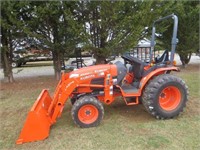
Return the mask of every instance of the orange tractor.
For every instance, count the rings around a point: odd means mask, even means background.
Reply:
[[[114,98],[121,96],[126,104],[127,105],[137,105],[141,101],[148,112],[156,118],[159,119],[167,119],[175,117],[182,111],[186,104],[188,92],[187,87],[182,79],[170,74],[171,71],[179,71],[179,69],[174,66],[174,57],[177,40],[177,35],[178,19],[176,15],[173,14],[157,20],[153,24],[151,47],[150,62],[147,64],[140,60],[129,55],[121,56],[124,60],[125,64],[119,61],[113,64],[108,64],[92,66],[83,68],[67,73],[63,73],[60,81],[55,91],[53,98],[52,99],[47,90],[43,90],[29,112],[23,128],[16,143],[21,144],[27,142],[42,140],[48,137],[50,128],[56,121],[57,118],[61,116],[65,104],[67,100],[71,99],[72,106],[71,113],[73,119],[76,125],[84,128],[93,127],[99,125],[104,115],[103,103],[109,105],[116,99]],[[171,47],[170,57],[166,50],[161,57],[153,60],[153,54],[155,43],[155,24],[163,20],[172,18],[174,20],[174,24]],[[130,67],[128,69],[126,63],[127,61]]]

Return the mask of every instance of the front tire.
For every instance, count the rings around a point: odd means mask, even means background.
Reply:
[[[75,98],[71,98],[70,100],[72,105],[74,105],[74,103],[75,103],[77,99]]]
[[[79,126],[79,127],[86,128],[98,126],[103,118],[104,114],[104,109],[102,103],[94,97],[92,96],[82,96],[76,101],[75,102],[73,106],[71,111],[72,119],[74,120],[75,124]]]
[[[18,67],[18,63],[14,61],[15,62],[12,62],[11,66],[13,67],[11,68],[15,68]]]
[[[159,119],[167,119],[175,117],[179,115],[179,113],[183,111],[183,109],[186,105],[187,99],[188,101],[188,89],[183,80],[175,76],[168,74],[164,74],[153,79],[146,87],[143,93],[142,98],[142,102],[147,111],[156,118]]]

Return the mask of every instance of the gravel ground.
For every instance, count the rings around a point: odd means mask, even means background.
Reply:
[[[32,77],[36,77],[50,75],[54,75],[54,72],[53,65],[52,61],[47,61],[45,62],[28,62],[25,66],[16,68],[13,69],[13,74],[15,79],[20,78]],[[192,56],[192,57],[189,64],[199,64],[200,66],[200,57],[198,56]],[[177,61],[177,65],[181,65],[180,59],[178,55],[175,55],[175,60]],[[0,80],[3,80],[3,69],[0,69]],[[121,60],[119,57],[118,60]]]

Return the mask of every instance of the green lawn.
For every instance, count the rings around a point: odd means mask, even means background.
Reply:
[[[15,142],[18,137],[29,110],[43,88],[48,88],[52,94],[57,83],[53,79],[53,77],[42,77],[30,79],[17,80],[15,84],[1,84],[0,116],[0,130],[1,128],[0,137],[0,149],[5,150],[11,150],[16,149],[25,150],[29,149],[38,150],[42,149],[47,150],[71,150],[75,149],[94,150],[113,150],[117,149],[122,150],[140,150],[145,149],[152,150],[156,149],[169,150],[191,150],[200,149],[200,90],[199,86],[200,82],[200,74],[199,65],[194,66],[190,65],[179,73],[173,73],[183,78],[188,85],[190,94],[189,96],[189,100],[186,107],[181,115],[176,118],[168,120],[157,120],[147,113],[142,105],[136,106],[126,106],[122,100],[118,99],[110,106],[105,105],[105,113],[103,121],[98,127],[83,129],[78,127],[73,123],[70,112],[71,108],[71,104],[68,101],[61,118],[51,128],[50,135],[46,140],[37,142],[27,143],[20,145],[15,145]]]

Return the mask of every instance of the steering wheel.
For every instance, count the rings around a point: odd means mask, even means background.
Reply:
[[[139,64],[144,64],[142,61],[137,58],[127,55],[123,55],[122,57],[125,61],[129,61],[132,65],[133,63],[136,64],[134,63]]]
[[[130,63],[133,62],[132,59],[134,57],[127,55],[122,55],[124,56],[120,56],[126,61],[129,61]]]

